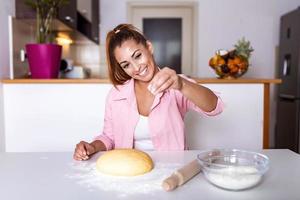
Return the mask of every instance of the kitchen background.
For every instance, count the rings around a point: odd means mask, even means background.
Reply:
[[[300,0],[266,0],[262,1],[256,0],[247,1],[231,0],[195,0],[190,2],[194,2],[197,7],[197,17],[196,21],[197,29],[197,40],[193,41],[197,48],[197,63],[194,67],[191,75],[197,77],[215,77],[214,73],[208,66],[208,61],[217,49],[231,49],[238,39],[244,36],[250,41],[255,50],[250,60],[251,66],[244,77],[265,78],[272,78],[277,77],[277,61],[279,38],[279,33],[280,17],[284,14],[300,6]],[[100,45],[87,40],[79,40],[70,46],[68,51],[64,50],[64,58],[69,58],[73,59],[75,64],[90,68],[91,70],[91,77],[100,78],[106,78],[105,53],[104,45],[106,33],[116,25],[120,23],[126,23],[129,15],[127,6],[130,1],[124,0],[100,0],[100,30],[99,35],[100,41]],[[22,68],[14,73],[17,77],[19,72],[26,69],[22,63],[15,65],[11,64],[19,62],[19,53],[21,41],[10,44],[16,48],[16,55],[10,59],[9,44],[9,23],[8,16],[15,16],[15,1],[4,0],[0,2],[0,21],[2,28],[0,39],[0,78],[3,79],[11,77],[10,66],[16,66]],[[274,146],[274,125],[276,110],[275,88],[271,87],[271,122],[270,147]],[[4,128],[2,83],[0,83],[0,151],[4,151]],[[30,34],[30,27],[26,23],[13,20],[11,24],[20,23],[13,31],[18,39],[32,38],[32,35],[26,35],[15,30],[25,28]],[[171,0],[166,2],[187,2],[182,0]],[[145,2],[145,0],[141,0],[133,2]],[[159,1],[150,1],[154,3]]]

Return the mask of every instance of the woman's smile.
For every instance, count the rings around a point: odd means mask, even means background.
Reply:
[[[145,67],[142,71],[137,74],[137,75],[142,76],[148,75],[147,74],[148,70],[147,69],[149,68]]]

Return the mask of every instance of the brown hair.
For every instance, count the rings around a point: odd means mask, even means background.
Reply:
[[[123,43],[124,42],[131,39],[135,41],[138,44],[143,44],[146,48],[147,44],[147,40],[146,38],[137,28],[130,24],[121,24],[117,26],[113,29],[114,30],[109,31],[106,38],[106,54],[109,76],[110,80],[114,86],[123,84],[128,80],[132,78],[124,71],[116,60],[114,53],[114,51],[116,47],[120,47]]]

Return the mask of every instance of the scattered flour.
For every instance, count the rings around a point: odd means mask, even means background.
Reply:
[[[212,183],[220,187],[231,190],[239,190],[248,188],[253,186],[257,184],[261,179],[262,175],[259,174],[257,169],[255,167],[243,166],[236,166],[228,168],[220,169],[219,169],[214,173],[208,173],[210,172],[205,173],[208,180]]]
[[[164,179],[171,175],[174,171],[182,166],[182,164],[175,163],[171,164],[161,163],[155,163],[154,169],[150,172],[143,175],[136,176],[132,177],[125,177],[113,176],[100,173],[96,169],[96,163],[81,162],[79,163],[71,163],[70,165],[74,172],[73,174],[67,174],[66,177],[77,180],[77,183],[85,187],[90,191],[94,191],[95,189],[105,191],[113,191],[117,196],[121,197],[125,197],[132,194],[139,194],[137,193],[150,194],[154,192],[152,191],[162,190],[161,184]]]

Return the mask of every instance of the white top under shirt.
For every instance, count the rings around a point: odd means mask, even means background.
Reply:
[[[148,127],[148,117],[147,117],[140,115],[139,120],[135,129],[134,140],[134,147],[135,149],[144,150],[154,150],[154,148],[150,135]],[[146,127],[148,128],[145,128]]]

